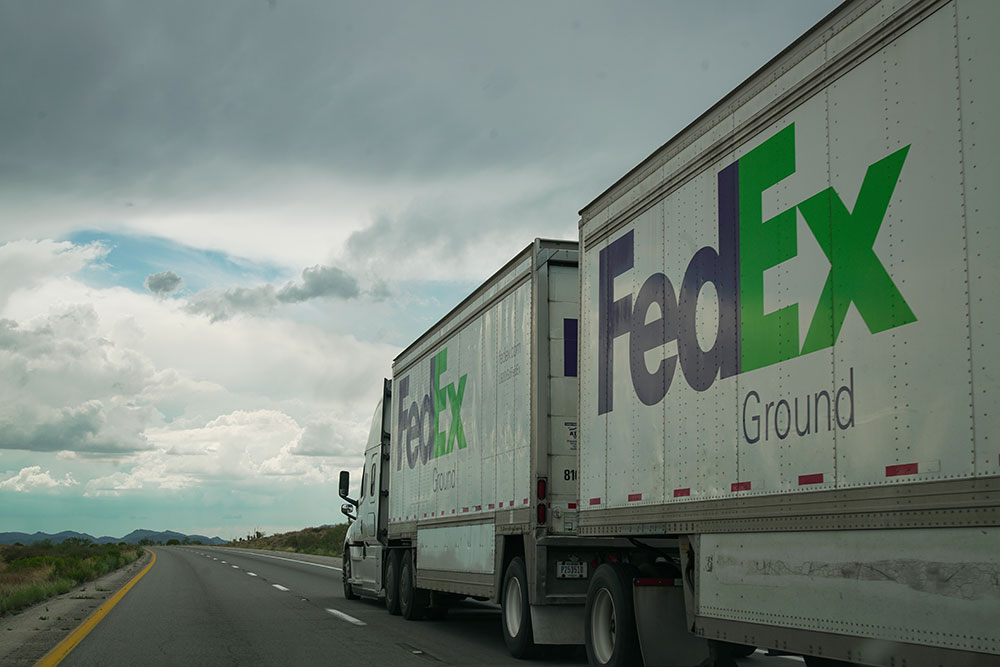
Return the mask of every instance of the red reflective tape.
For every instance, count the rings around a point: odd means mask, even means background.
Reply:
[[[464,512],[468,512],[469,510],[469,508],[467,507],[463,507],[462,511]]]
[[[731,491],[734,492],[742,491],[746,491],[751,489],[751,482],[747,481],[748,482],[736,482],[731,485]]]
[[[685,497],[690,496],[691,492],[691,488],[678,488],[673,491],[673,497]]]
[[[592,506],[594,505],[598,505],[602,502],[600,497],[595,497],[597,498],[591,498],[588,503]]]
[[[630,502],[641,501],[642,499],[642,493],[632,493],[634,494],[629,494],[627,499],[629,503]]]
[[[431,516],[433,517],[435,516],[435,512],[432,511]]]
[[[426,518],[427,516],[427,515],[425,512],[423,515],[423,518]]]
[[[568,509],[576,509],[577,507],[577,503],[568,503]]]
[[[903,464],[886,466],[885,473],[886,477],[901,476],[903,475],[918,474],[918,463],[911,463],[909,464]]]
[[[493,509],[495,508],[495,504],[493,503],[489,503],[488,505],[488,509]]]
[[[682,585],[682,581],[678,579],[666,578],[659,578],[639,577],[633,579],[633,585],[639,587],[662,586],[678,586]]]
[[[476,505],[475,508],[476,511],[480,511],[482,510],[482,506],[480,505]]]
[[[818,473],[812,474],[800,475],[798,479],[798,484],[802,485],[819,484],[824,482],[824,473]]]
[[[503,508],[504,504],[504,502],[502,501],[499,502],[499,507],[502,508]]]
[[[452,509],[451,512],[451,514],[455,514],[456,510],[454,509]]]
[[[522,504],[527,505],[529,501],[529,499],[528,498],[524,498]],[[511,502],[512,506],[513,504],[513,499]]]

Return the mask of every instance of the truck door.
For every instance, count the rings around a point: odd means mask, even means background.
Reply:
[[[367,593],[377,595],[381,587],[382,556],[387,524],[388,490],[389,419],[390,412],[391,382],[385,379],[383,389],[383,398],[373,418],[367,443],[358,514],[360,548],[352,549],[352,579]]]

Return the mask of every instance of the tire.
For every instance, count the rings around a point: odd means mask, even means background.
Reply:
[[[349,547],[345,546],[343,558],[342,575],[343,590],[344,598],[348,600],[355,600],[360,599],[358,595],[354,593],[352,586],[348,581],[351,574],[351,562],[350,558]]]
[[[415,579],[413,569],[412,551],[406,549],[401,558],[399,584],[399,603],[401,615],[407,620],[418,620],[424,617],[427,606],[428,592],[417,588],[414,584]]]
[[[756,646],[740,644],[731,644],[730,654],[735,658],[745,658],[750,656],[757,650]]]
[[[398,549],[391,549],[388,553],[385,575],[384,579],[385,585],[385,603],[388,613],[392,615],[400,615],[399,592],[400,562],[400,557],[401,551]]]
[[[593,666],[624,667],[642,664],[635,623],[630,569],[620,564],[603,564],[597,568],[588,589],[585,614],[585,644],[589,664]]]
[[[512,657],[519,659],[531,658],[536,652],[531,621],[526,571],[523,558],[519,556],[511,560],[507,567],[503,581],[501,601],[501,618],[504,641]]]

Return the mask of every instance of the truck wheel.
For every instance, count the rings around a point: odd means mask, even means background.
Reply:
[[[401,558],[399,582],[399,603],[401,615],[407,620],[417,620],[423,617],[427,606],[427,592],[416,588],[413,568],[412,551],[406,550]]]
[[[349,547],[345,547],[343,558],[342,575],[343,591],[345,599],[350,600],[355,600],[359,599],[359,596],[353,592],[352,586],[349,582],[349,578],[351,575],[351,562],[349,552]]]
[[[809,667],[863,667],[857,663],[837,660],[823,657],[805,655],[807,656],[803,656],[805,664]]]
[[[620,564],[603,564],[596,570],[588,589],[585,614],[585,643],[589,664],[598,666],[623,667],[642,664],[634,617],[632,583],[629,569]]]
[[[400,615],[399,590],[400,564],[400,549],[391,549],[388,553],[386,568],[384,579],[385,593],[385,604],[388,612],[392,615]]]
[[[523,559],[519,556],[511,560],[504,575],[501,603],[503,636],[510,654],[515,658],[520,659],[531,657],[535,651],[530,613],[526,571]]]

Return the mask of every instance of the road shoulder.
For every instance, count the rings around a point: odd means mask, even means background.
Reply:
[[[100,578],[77,587],[66,593],[36,604],[19,612],[0,617],[0,664],[7,666],[33,665],[81,624],[107,599],[124,586],[150,562],[152,555],[147,550],[143,556],[132,563]]]

